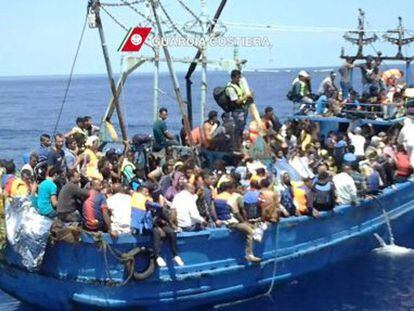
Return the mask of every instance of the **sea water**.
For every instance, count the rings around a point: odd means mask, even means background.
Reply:
[[[248,310],[260,307],[264,310],[414,310],[414,255],[411,250],[395,255],[395,250],[381,248],[376,251],[359,258],[337,264],[314,273],[309,274],[282,286],[277,286],[271,296],[225,308],[219,310]],[[26,77],[0,78],[0,158],[14,159],[18,166],[22,165],[22,155],[38,148],[40,134],[53,132],[67,82],[67,77],[59,76],[42,76],[38,77]],[[76,117],[90,115],[99,123],[110,97],[110,90],[106,77],[102,76],[75,76],[58,127],[58,132],[66,132],[73,128]],[[125,86],[125,94],[120,98],[130,135],[138,133],[150,133],[153,115],[152,100],[152,76],[148,74],[140,74],[130,77]],[[250,87],[254,91],[257,105],[261,110],[267,106],[272,106],[279,117],[284,119],[292,113],[292,106],[286,99],[286,94],[298,70],[280,70],[269,72],[246,72]],[[160,105],[169,108],[169,118],[167,122],[169,130],[177,134],[181,126],[181,120],[168,76],[163,73],[160,83]],[[214,87],[226,85],[229,73],[218,71],[208,74],[209,89],[207,111],[214,109],[219,110],[212,97],[211,92]],[[0,291],[0,310],[33,310]],[[194,124],[199,124],[200,120],[199,102],[200,98],[199,88],[200,84],[199,76],[195,75],[193,82]],[[316,92],[320,82],[329,72],[329,68],[308,69],[313,79],[313,88]],[[396,236],[396,244],[402,247],[414,247],[414,239],[407,237],[403,238]],[[183,74],[178,74],[183,93],[185,89]],[[359,73],[355,72],[355,83],[359,86]]]

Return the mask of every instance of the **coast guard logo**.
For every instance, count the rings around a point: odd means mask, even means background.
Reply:
[[[130,28],[128,32],[124,38],[121,44],[118,49],[118,51],[123,52],[136,52],[140,51],[141,48],[148,36],[151,31],[151,27],[137,27],[133,28]]]

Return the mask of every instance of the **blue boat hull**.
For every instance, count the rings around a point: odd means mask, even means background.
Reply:
[[[352,257],[359,256],[370,251],[379,245],[372,233],[377,233],[387,239],[387,233],[383,211],[387,212],[397,239],[401,236],[411,232],[414,224],[414,181],[397,185],[397,190],[387,189],[376,200],[366,200],[357,206],[341,206],[336,208],[334,212],[324,212],[319,219],[299,217],[282,220],[279,224],[271,226],[265,233],[262,243],[255,245],[255,253],[264,259],[260,264],[246,263],[243,258],[244,243],[242,235],[223,228],[193,233],[181,233],[179,239],[180,254],[187,265],[183,267],[175,267],[171,264],[165,268],[157,269],[153,276],[144,281],[131,280],[125,285],[120,284],[127,278],[124,266],[112,254],[100,251],[91,237],[87,235],[82,236],[83,243],[77,244],[60,243],[48,247],[41,269],[37,274],[28,272],[18,264],[18,256],[8,248],[0,265],[0,288],[21,300],[45,309],[71,310],[76,308],[151,309],[189,308],[202,305],[211,305],[250,296],[267,291],[273,279],[276,285],[283,283],[304,274]],[[147,237],[124,236],[112,241],[109,236],[104,236],[104,240],[114,249],[125,252],[139,245],[151,245]],[[168,251],[164,250],[167,261],[171,262]]]

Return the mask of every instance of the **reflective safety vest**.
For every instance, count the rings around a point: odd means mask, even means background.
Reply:
[[[237,84],[236,84],[229,82],[227,86],[230,87],[231,87],[235,90],[238,97],[238,99],[240,99],[244,97],[246,93],[242,87],[241,87]]]
[[[299,94],[302,97],[309,95],[309,89],[308,84],[303,81],[299,80],[300,89]]]
[[[306,188],[305,190],[304,186],[295,186],[293,189],[294,199],[294,203],[295,201],[298,211],[299,209],[300,214],[307,214],[308,210],[307,207]]]
[[[84,155],[87,155],[89,159],[89,161],[86,166],[86,177],[90,178],[94,178],[102,180],[103,179],[102,174],[99,172],[98,167],[98,162],[99,160],[97,156],[91,149],[87,148],[84,152]]]

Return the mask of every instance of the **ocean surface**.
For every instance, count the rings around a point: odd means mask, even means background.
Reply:
[[[414,310],[414,254],[399,256],[371,253],[363,257],[344,262],[305,276],[283,286],[275,288],[271,296],[222,308],[218,310],[251,310],[260,306],[262,310]],[[42,76],[40,77],[0,77],[0,159],[14,159],[19,168],[23,162],[23,155],[38,149],[40,133],[53,134],[67,82],[67,77],[59,76]],[[106,76],[74,76],[67,101],[63,107],[62,117],[57,125],[57,132],[65,133],[73,127],[77,116],[91,115],[98,125],[110,98],[110,89]],[[127,82],[121,100],[122,107],[128,126],[128,134],[150,133],[153,116],[152,100],[153,96],[152,74],[133,75]],[[297,75],[298,69],[246,73],[250,86],[254,90],[257,104],[261,110],[267,106],[273,106],[279,118],[284,119],[292,113],[292,107],[285,97],[292,80]],[[167,122],[170,131],[177,133],[181,126],[181,120],[170,82],[166,74],[162,74],[160,84],[160,105],[169,108],[169,118]],[[219,110],[212,97],[211,92],[214,87],[226,85],[228,78],[228,73],[217,71],[208,74],[209,91],[207,112],[212,109]],[[0,310],[34,310],[0,291]],[[199,100],[200,96],[200,77],[194,76],[193,83],[194,124],[199,124],[200,120]],[[318,87],[320,82],[329,72],[331,68],[316,68],[307,70],[312,74],[314,92]],[[414,237],[396,237],[396,242],[407,247],[414,247]],[[183,75],[179,74],[182,91],[185,95],[185,87]],[[354,74],[355,82],[359,83],[359,73]]]

